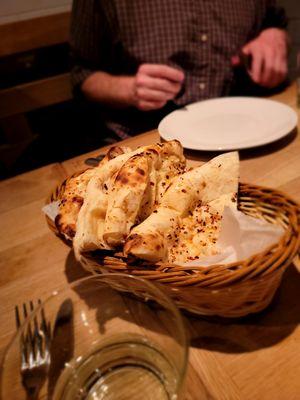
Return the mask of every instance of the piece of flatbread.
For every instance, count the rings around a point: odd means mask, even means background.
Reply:
[[[112,247],[120,246],[124,244],[126,238],[129,233],[132,226],[138,224],[148,217],[155,208],[159,205],[164,193],[174,177],[182,174],[185,169],[186,161],[183,155],[183,150],[181,144],[177,141],[171,141],[152,146],[141,153],[133,156],[125,163],[116,176],[114,186],[109,196],[107,212],[106,213],[104,231],[103,237],[107,244]]]
[[[230,193],[223,195],[217,199],[212,201],[205,205],[200,201],[190,210],[188,216],[181,218],[175,230],[167,238],[168,262],[175,264],[178,263],[185,263],[206,256],[210,256],[218,253],[216,246],[217,241],[220,233],[222,217],[225,205],[237,209],[237,201],[235,195]]]
[[[129,153],[119,156],[102,167],[90,181],[87,187],[84,203],[80,211],[77,222],[77,232],[73,242],[76,256],[82,252],[99,249],[111,250],[123,244],[132,226],[140,222],[149,215],[157,205],[172,178],[183,172],[185,165],[182,146],[177,140],[164,143],[141,147]]]
[[[107,208],[105,216],[103,238],[108,245],[113,248],[121,245],[125,240],[131,228],[136,222],[138,217],[144,197],[150,202],[150,198],[149,194],[146,190],[149,184],[149,180],[151,172],[156,170],[154,164],[159,164],[159,154],[156,152],[150,152],[148,155],[143,152],[130,158],[119,170],[114,180],[114,184],[109,196]],[[149,215],[151,211],[149,210]]]
[[[88,183],[92,177],[96,174],[98,169],[117,156],[132,151],[127,147],[112,146],[97,167],[88,169],[77,176],[69,179],[66,185],[59,204],[59,212],[55,219],[55,223],[58,230],[67,240],[72,240],[76,232],[76,223],[79,211],[82,205]]]
[[[153,262],[164,261],[172,262],[193,259],[203,253],[203,248],[215,242],[216,236],[212,233],[215,229],[216,223],[218,232],[220,216],[225,205],[235,205],[237,196],[239,169],[239,160],[237,151],[218,156],[201,166],[185,173],[174,179],[169,188],[164,195],[158,208],[141,224],[133,228],[125,243],[124,254],[130,255]],[[194,239],[195,228],[201,230],[206,224],[208,218],[211,218],[211,224],[204,231],[204,235],[199,231],[195,238],[195,245],[189,246]],[[186,247],[184,255],[179,253]],[[187,232],[188,239],[184,239],[185,232]]]

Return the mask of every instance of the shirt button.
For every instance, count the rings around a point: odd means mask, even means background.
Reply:
[[[201,36],[201,40],[202,42],[206,42],[208,38],[207,35],[208,34],[202,34]]]
[[[199,85],[199,88],[202,90],[204,90],[206,86],[205,83],[201,82]]]

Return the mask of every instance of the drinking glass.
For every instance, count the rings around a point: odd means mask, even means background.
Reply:
[[[174,304],[161,288],[145,280],[125,274],[108,274],[94,275],[69,284],[63,291],[56,291],[31,314],[16,334],[7,350],[2,367],[1,386],[1,399],[26,399],[26,393],[22,385],[20,370],[21,360],[20,339],[28,331],[28,327],[34,324],[34,320],[43,308],[46,319],[51,324],[51,363],[47,379],[36,399],[71,400],[176,400],[181,398],[188,357],[188,345],[182,317]]]

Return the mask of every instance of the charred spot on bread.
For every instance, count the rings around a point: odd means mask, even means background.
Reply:
[[[129,181],[127,176],[122,174],[121,172],[120,174],[118,174],[116,178],[116,182],[121,182],[119,183],[127,184]]]
[[[74,203],[77,203],[79,206],[80,207],[82,206],[84,199],[82,197],[78,196],[74,196],[72,199],[73,204]]]
[[[143,176],[145,176],[145,171],[141,168],[137,168],[137,173]]]
[[[60,230],[62,226],[61,222],[62,216],[61,214],[58,214],[55,218],[54,222],[56,227]]]
[[[75,224],[65,224],[61,221],[63,217],[62,216],[61,214],[58,214],[55,218],[54,222],[60,234],[62,234],[68,239],[73,239],[76,233],[76,229]]]
[[[150,148],[146,151],[146,155],[151,155],[152,152],[154,154],[157,155],[160,153],[154,148]]]
[[[143,240],[141,236],[138,234],[132,234],[130,235],[129,235],[125,243],[124,248],[124,253],[126,254],[130,254],[131,250],[135,247],[137,246],[137,247],[143,244]]]
[[[108,150],[107,154],[107,158],[110,160],[114,158],[119,155],[124,154],[124,150],[121,147],[117,146],[113,146]]]
[[[75,226],[76,225],[71,224],[69,225],[68,225],[63,229],[63,233],[68,237],[72,239],[73,239],[76,233]]]

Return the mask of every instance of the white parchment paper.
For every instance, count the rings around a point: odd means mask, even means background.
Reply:
[[[48,204],[43,207],[42,210],[52,221],[54,221],[56,216],[58,215],[59,211],[59,201],[55,201]]]
[[[285,231],[281,226],[272,224],[265,221],[251,217],[241,212],[230,207],[225,207],[221,224],[221,229],[219,238],[216,244],[218,251],[217,255],[206,257],[200,257],[199,259],[186,263],[177,263],[178,265],[187,266],[208,266],[216,264],[226,264],[242,260],[262,251],[278,241]],[[59,211],[59,201],[55,201],[43,207],[42,210],[50,219],[54,220]]]
[[[219,254],[207,257],[203,257],[193,261],[178,265],[189,266],[195,266],[199,265],[206,266],[217,264],[226,264],[242,260],[262,251],[278,241],[285,231],[281,226],[272,224],[262,220],[251,217],[241,212],[230,207],[225,207],[221,224],[221,229],[219,238],[216,244]]]

